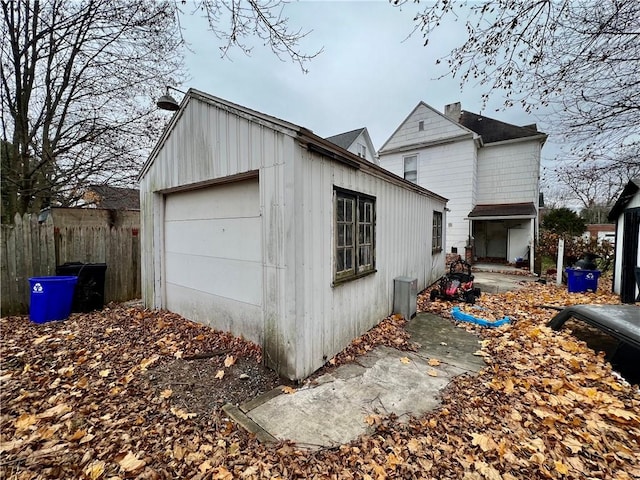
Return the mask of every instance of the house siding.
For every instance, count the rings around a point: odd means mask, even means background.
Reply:
[[[474,205],[529,202],[538,203],[540,158],[541,146],[539,141],[521,141],[500,145],[487,145],[478,151],[477,201]]]
[[[437,145],[422,149],[380,155],[381,166],[400,176],[404,176],[404,168],[403,157],[410,155],[418,154],[418,162],[417,183],[422,186],[443,196],[450,199],[447,205],[448,211],[446,215],[446,251],[451,252],[453,248],[458,248],[458,253],[463,254],[469,235],[469,222],[465,220],[476,200],[476,148],[473,139],[467,139],[456,142]]]
[[[413,145],[419,143],[436,142],[470,133],[469,131],[458,125],[448,120],[441,114],[421,102],[405,120],[381,149],[381,154],[386,151]],[[423,127],[423,131],[419,130],[419,122],[424,122]]]
[[[361,134],[357,137],[348,150],[355,155],[359,155],[359,145],[366,146],[366,155],[364,158],[368,161],[375,163],[377,162],[375,155],[375,150],[372,144],[364,134],[365,133],[359,133]]]

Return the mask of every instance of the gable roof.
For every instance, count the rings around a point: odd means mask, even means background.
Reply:
[[[90,185],[85,195],[87,200],[94,204],[99,208],[113,210],[140,210],[140,194],[138,189],[117,187],[106,185]]]
[[[616,221],[625,208],[640,189],[640,178],[636,178],[631,180],[630,180],[623,190],[620,196],[612,208],[608,215],[608,221]]]
[[[543,136],[546,140],[546,134],[538,131],[536,125],[518,126],[466,111],[462,111],[457,122],[481,136],[484,144],[530,137]]]
[[[364,127],[358,129],[343,133],[328,137],[324,139],[327,140],[341,147],[341,148],[348,149],[362,132],[366,129]]]
[[[469,129],[465,126],[448,117],[421,100],[399,125],[379,149],[379,153],[388,153],[384,151],[394,137],[417,111],[421,108],[425,108],[448,122],[452,125],[455,125],[460,131],[460,135],[443,139],[441,141],[450,141],[455,138],[462,138],[471,136],[475,137],[476,133]],[[423,145],[418,141],[410,147],[417,147]],[[392,147],[387,151],[393,151],[398,149]]]
[[[446,202],[448,199],[401,177],[315,134],[310,130],[306,128],[231,102],[195,89],[190,88],[184,96],[178,110],[173,115],[137,176],[139,181],[146,175],[169,136],[191,101],[198,101],[232,113],[238,116],[289,135],[310,151],[317,153],[337,162],[345,164],[353,168],[375,174],[390,183],[395,184],[424,195]]]

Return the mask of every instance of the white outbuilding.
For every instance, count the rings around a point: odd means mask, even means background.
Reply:
[[[419,292],[445,273],[444,222],[447,199],[399,177],[323,139],[304,128],[192,89],[188,91],[140,173],[141,213],[142,295],[146,307],[166,309],[197,322],[247,338],[262,346],[265,363],[283,376],[294,380],[307,377],[345,347],[392,312],[394,303],[394,278],[416,279]]]
[[[640,285],[640,178],[628,182],[613,207],[608,216],[609,221],[615,222],[615,256],[613,286],[614,292],[620,295],[622,303],[633,303],[640,300],[640,294],[638,285]]]

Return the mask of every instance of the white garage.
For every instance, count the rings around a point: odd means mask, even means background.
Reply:
[[[166,308],[185,317],[247,338],[259,344],[263,339],[262,316],[262,271],[261,226],[258,178],[248,180],[165,195],[164,238],[164,257]]]
[[[419,290],[436,281],[444,272],[444,232],[434,226],[446,224],[446,200],[314,134],[308,129],[194,90],[189,90],[140,173],[142,297],[146,307],[168,309],[185,317],[246,338],[260,345],[265,363],[290,380],[306,378],[349,344],[392,312],[395,277],[415,277]]]

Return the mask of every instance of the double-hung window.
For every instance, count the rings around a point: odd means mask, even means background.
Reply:
[[[404,178],[412,182],[417,183],[417,155],[412,155],[403,157],[404,169]]]
[[[338,188],[335,189],[335,281],[344,280],[361,276],[375,270],[375,198],[370,196]]]
[[[432,253],[438,253],[442,251],[442,228],[443,216],[442,212],[434,211],[433,214],[433,224],[432,247]]]
[[[366,158],[367,151],[366,146],[361,144],[357,144],[358,157],[359,156],[363,158]]]

